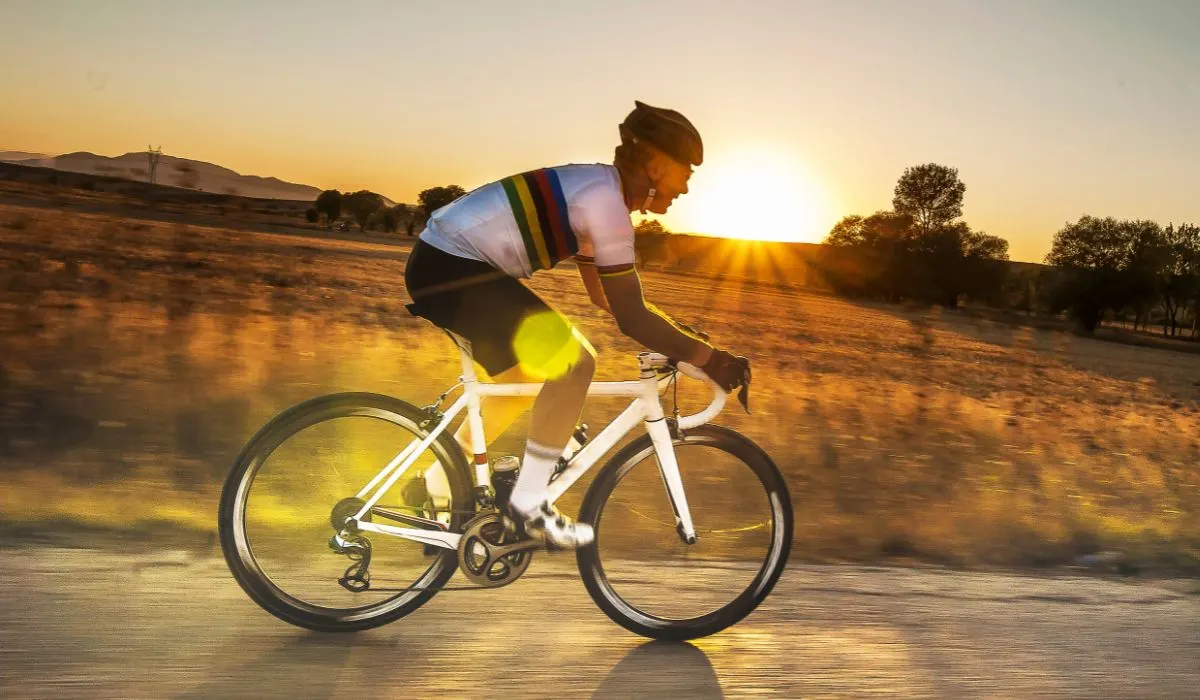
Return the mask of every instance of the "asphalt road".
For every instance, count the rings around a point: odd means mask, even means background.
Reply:
[[[791,567],[763,606],[739,625],[689,645],[648,643],[611,623],[590,601],[567,556],[541,557],[521,580],[504,589],[444,592],[415,614],[378,630],[352,635],[321,635],[290,627],[255,607],[231,578],[219,558],[174,551],[139,557],[98,551],[20,547],[0,550],[0,695],[9,698],[338,698],[523,697],[572,698],[671,697],[994,697],[1163,698],[1200,697],[1200,586],[1194,581],[1138,581],[853,567]]]

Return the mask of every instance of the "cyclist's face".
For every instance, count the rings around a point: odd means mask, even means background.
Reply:
[[[677,196],[688,193],[688,182],[692,173],[692,168],[688,165],[680,163],[662,153],[656,153],[649,164],[648,171],[652,178],[656,189],[656,194],[647,210],[657,214],[664,214]]]

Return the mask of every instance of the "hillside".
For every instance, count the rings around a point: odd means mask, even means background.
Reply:
[[[51,158],[45,154],[20,151],[0,151],[0,161],[13,162],[28,160]]]
[[[160,158],[156,174],[156,183],[179,186],[207,192],[238,195],[262,199],[302,200],[311,201],[321,192],[317,187],[287,182],[276,178],[241,174],[233,170],[207,162],[181,158],[164,154]],[[148,177],[148,160],[145,152],[134,152],[115,157],[111,157],[85,152],[77,152],[54,156],[16,151],[2,151],[0,160],[24,165],[50,168],[61,171],[108,176],[137,181],[146,181]]]

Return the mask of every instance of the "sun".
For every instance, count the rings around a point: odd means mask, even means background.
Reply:
[[[664,219],[670,229],[677,231],[751,240],[820,242],[833,224],[828,219],[829,205],[824,190],[799,161],[780,152],[768,150],[747,150],[725,155],[715,154],[697,169],[689,184],[689,194],[680,197]]]

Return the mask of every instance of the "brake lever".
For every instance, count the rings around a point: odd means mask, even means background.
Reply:
[[[745,380],[738,392],[737,397],[743,408],[747,414],[751,414],[749,407],[749,393],[751,378],[751,371],[749,361],[742,358],[744,362],[745,372]]]
[[[747,414],[752,414],[748,404],[749,400],[749,383],[750,385],[749,375],[747,375],[746,382],[741,387],[738,392],[737,397],[738,400]]]

